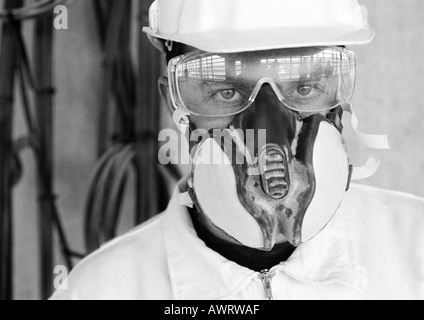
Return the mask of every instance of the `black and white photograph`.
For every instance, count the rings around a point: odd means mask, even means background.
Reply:
[[[187,317],[262,316],[288,300],[424,300],[424,54],[424,2],[420,0],[0,0],[0,300],[127,300],[160,302],[151,313],[152,318]]]

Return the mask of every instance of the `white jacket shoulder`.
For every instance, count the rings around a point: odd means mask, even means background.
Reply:
[[[84,299],[118,300],[123,299],[127,300],[142,299],[144,294],[151,296],[151,292],[144,292],[151,288],[160,289],[161,285],[160,280],[167,272],[167,263],[162,227],[163,213],[126,234],[106,244],[83,260],[71,273],[68,280],[68,289],[57,291],[51,299],[63,300]],[[169,288],[164,288],[163,292],[168,292]]]
[[[380,189],[375,187],[360,185],[353,185],[347,194],[345,200],[346,206],[352,206],[358,209],[362,209],[370,213],[375,214],[400,216],[404,217],[412,215],[419,219],[419,217],[424,216],[424,198],[423,198],[406,193],[396,191]]]

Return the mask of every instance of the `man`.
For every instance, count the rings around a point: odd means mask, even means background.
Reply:
[[[130,233],[108,244],[81,263],[70,276],[69,289],[56,292],[54,299],[379,299],[424,299],[424,237],[422,233],[424,200],[407,195],[354,185],[350,181],[370,176],[376,169],[376,161],[370,160],[364,168],[352,168],[343,138],[343,112],[352,112],[354,130],[357,122],[350,104],[355,80],[355,55],[344,46],[369,43],[375,34],[366,21],[366,11],[354,0],[157,0],[150,10],[150,27],[145,30],[154,44],[165,53],[168,64],[168,77],[159,80],[162,96],[167,101],[177,127],[190,143],[192,172],[180,182],[166,211]],[[310,61],[331,61],[332,72],[318,78],[303,72],[302,63]],[[357,133],[358,139],[371,148],[387,148],[386,138]]]

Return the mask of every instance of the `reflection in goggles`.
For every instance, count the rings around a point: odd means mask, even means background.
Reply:
[[[175,100],[191,112],[195,114],[210,116],[217,116],[235,114],[241,112],[250,106],[264,83],[269,83],[285,106],[296,111],[321,111],[328,110],[350,99],[352,94],[354,85],[355,69],[353,54],[343,49],[337,48],[306,48],[302,49],[289,49],[258,52],[227,54],[212,54],[196,52],[177,58],[174,63],[175,69],[171,70],[170,77]]]

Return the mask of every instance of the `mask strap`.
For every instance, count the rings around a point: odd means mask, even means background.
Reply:
[[[367,134],[363,133],[358,130],[359,125],[359,121],[350,103],[343,104],[343,110],[351,114],[351,125],[354,131],[355,136],[359,141],[363,145],[369,148],[377,150],[386,150],[390,149],[390,147],[387,135],[375,135]],[[378,158],[369,157],[365,165],[361,167],[354,167],[351,179],[354,181],[366,179],[372,177],[378,170],[380,166],[381,162]]]
[[[194,203],[189,193],[190,192],[187,192],[179,194],[179,205],[187,207],[192,208],[194,207]]]
[[[349,103],[345,103],[343,106],[343,110],[351,114],[351,124],[355,134],[356,138],[365,146],[372,149],[381,150],[386,150],[390,149],[387,135],[377,135],[367,134],[363,133],[358,130],[359,125],[359,121],[357,116],[354,111],[352,105]]]
[[[190,121],[189,119],[190,113],[189,113],[181,108],[178,109],[177,108],[173,114],[173,120],[179,131],[186,137],[187,141],[190,141]]]
[[[191,191],[193,190],[193,181],[191,176],[187,181],[187,186],[189,191],[183,192],[185,193],[180,193],[178,196],[179,205],[190,208],[194,208],[194,202],[190,192]]]
[[[167,48],[170,53],[173,49],[173,41],[169,40],[166,40],[165,45]]]
[[[378,158],[370,157],[367,161],[365,165],[361,167],[353,167],[353,171],[351,179],[353,181],[355,181],[367,179],[373,176],[378,170],[380,166],[381,162]]]

